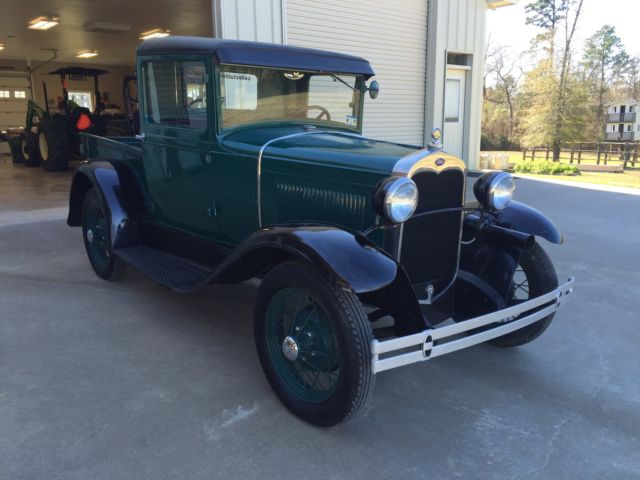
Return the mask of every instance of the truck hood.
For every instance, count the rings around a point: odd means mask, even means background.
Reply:
[[[387,174],[391,172],[397,160],[421,147],[413,146],[355,136],[353,134],[343,135],[337,130],[318,130],[306,131],[298,127],[268,127],[245,129],[225,135],[222,140],[222,144],[225,148],[238,152],[257,156],[260,150],[267,142],[271,142],[265,149],[264,156],[268,158],[280,158],[334,166],[338,168],[346,168]],[[295,134],[301,134],[290,138],[276,139]]]

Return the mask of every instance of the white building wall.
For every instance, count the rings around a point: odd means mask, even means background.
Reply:
[[[487,5],[485,0],[429,0],[428,64],[427,68],[425,126],[425,138],[429,137],[432,128],[444,128],[444,87],[447,68],[447,54],[451,52],[469,54],[471,69],[467,71],[465,112],[466,118],[462,155],[469,168],[478,168],[482,110],[482,78],[484,66],[484,53]],[[444,149],[447,149],[447,139],[443,138]]]
[[[380,84],[380,94],[376,100],[365,98],[363,133],[371,137],[416,145],[424,145],[424,128],[427,6],[428,0],[395,0],[392,4],[385,0],[322,0],[286,0],[287,44],[331,50],[362,56],[370,61],[376,74],[375,78]]]
[[[396,0],[391,3],[384,0],[323,0],[213,0],[217,37],[283,43],[339,51],[363,56],[371,62],[381,86],[380,96],[375,100],[365,99],[364,133],[372,137],[419,145],[428,143],[432,128],[444,128],[444,90],[447,67],[447,52],[468,54],[470,68],[466,71],[465,116],[462,156],[470,168],[477,168],[479,158],[482,103],[482,82],[487,0]],[[446,149],[448,139],[442,138]]]

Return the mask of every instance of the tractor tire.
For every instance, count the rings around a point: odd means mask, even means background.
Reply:
[[[48,171],[64,171],[68,168],[68,163],[71,157],[71,146],[67,131],[67,118],[64,116],[55,116],[41,122],[38,131],[38,137],[39,149],[42,160],[43,167]]]
[[[30,131],[25,131],[21,146],[21,152],[24,165],[28,167],[37,167],[41,165],[42,161],[39,148],[38,139],[38,134]]]

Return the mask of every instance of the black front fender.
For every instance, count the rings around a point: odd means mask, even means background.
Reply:
[[[512,201],[504,210],[494,213],[494,220],[492,223],[501,227],[541,237],[552,243],[559,244],[563,243],[564,239],[562,234],[549,218],[539,211],[523,203]]]
[[[397,330],[403,332],[422,331],[426,326],[425,321],[407,275],[401,265],[361,234],[348,232],[331,226],[279,226],[259,230],[235,248],[216,270],[210,281],[234,282],[257,275],[286,260],[295,259],[315,268],[330,281],[337,281],[340,287],[351,290],[367,302],[382,308],[394,317]]]

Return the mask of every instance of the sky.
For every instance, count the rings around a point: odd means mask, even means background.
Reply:
[[[584,0],[575,38],[574,45],[580,50],[585,39],[589,37],[605,24],[609,24],[614,26],[628,53],[632,55],[640,55],[640,0]],[[531,40],[538,31],[535,27],[525,25],[525,7],[531,0],[519,0],[518,4],[487,11],[487,34],[493,46],[511,46],[511,52],[515,55],[529,48]]]

